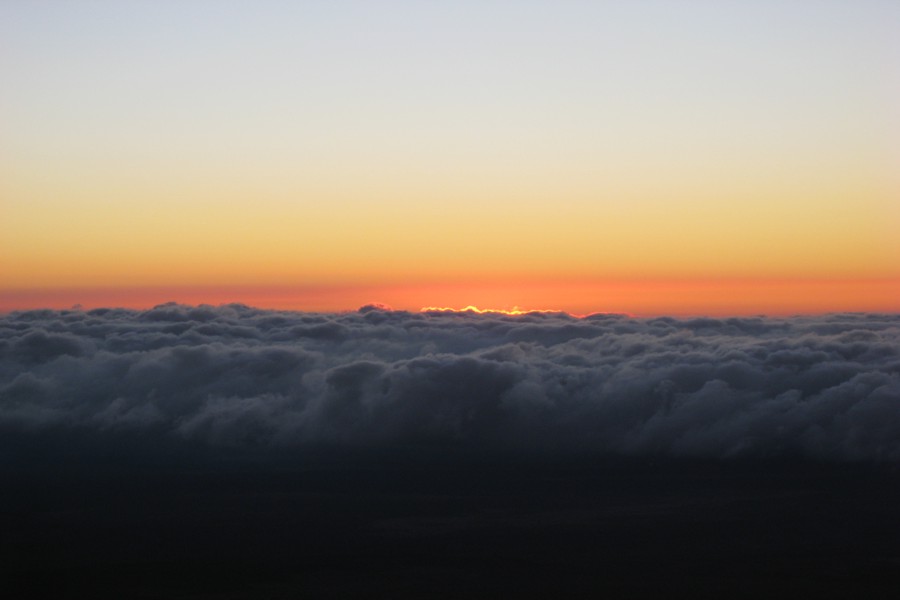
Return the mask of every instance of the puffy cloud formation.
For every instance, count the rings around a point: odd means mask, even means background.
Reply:
[[[233,447],[280,448],[325,444],[358,448],[405,445],[430,449],[463,448],[525,455],[559,453],[720,458],[788,456],[835,460],[900,460],[900,315],[850,314],[797,318],[637,319],[609,314],[577,318],[564,314],[537,313],[520,316],[445,312],[407,313],[369,305],[352,314],[317,314],[260,310],[237,304],[219,307],[165,304],[143,312],[121,309],[16,312],[0,318],[0,436],[87,435],[98,440],[134,435],[159,442]]]

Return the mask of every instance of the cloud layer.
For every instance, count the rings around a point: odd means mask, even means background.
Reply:
[[[368,306],[355,313],[328,314],[264,311],[240,305],[194,307],[168,304],[145,311],[118,309],[19,312],[0,317],[0,434],[21,437],[85,434],[96,439],[130,436],[171,444],[193,443],[204,447],[285,448],[322,444],[360,448],[405,445],[430,449],[459,448],[527,455],[554,453],[722,458],[790,456],[832,460],[899,460],[900,452],[900,315],[854,314],[782,319],[635,319],[610,314],[582,318],[540,313],[511,317],[496,314],[395,312]]]

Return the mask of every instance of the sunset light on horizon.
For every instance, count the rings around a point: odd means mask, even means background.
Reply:
[[[497,283],[365,286],[264,286],[254,287],[214,286],[182,286],[31,289],[0,292],[0,313],[40,307],[57,309],[115,307],[146,309],[168,302],[218,305],[236,303],[265,308],[319,312],[352,312],[365,305],[380,304],[395,310],[466,310],[467,306],[490,312],[565,312],[576,316],[597,313],[615,313],[639,316],[698,316],[822,314],[832,312],[897,312],[900,295],[900,279],[831,280],[755,279],[745,280],[711,279],[698,281],[662,280],[611,280],[599,282]]]
[[[377,301],[408,311],[430,306],[530,307],[583,314],[607,310],[641,314],[773,314],[900,310],[900,157],[898,5],[888,2],[600,2],[372,3],[188,2],[9,2],[0,7],[0,76],[5,84],[0,106],[0,311],[79,305],[149,307],[164,301],[217,304],[233,302],[299,310],[342,311]]]

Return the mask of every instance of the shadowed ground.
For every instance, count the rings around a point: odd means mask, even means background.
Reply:
[[[894,597],[900,586],[900,326],[897,315],[856,314],[778,319],[633,319],[623,316],[415,314],[365,307],[356,313],[316,314],[259,310],[239,305],[218,307],[166,304],[150,310],[36,311],[8,314],[0,320],[0,574],[17,597],[228,598],[358,597],[363,596],[476,598],[667,596],[676,591],[710,597]]]
[[[900,472],[896,467],[790,462],[502,459],[407,448],[355,453],[333,449],[306,449],[274,458],[268,453],[198,449],[190,458],[166,459],[166,454],[117,456],[76,443],[68,459],[14,442],[17,461],[4,451],[1,557],[18,597],[88,593],[94,596],[145,598],[251,598],[395,596],[406,597],[527,597],[668,594],[678,590],[706,596],[811,595],[818,597],[890,597],[900,583]]]

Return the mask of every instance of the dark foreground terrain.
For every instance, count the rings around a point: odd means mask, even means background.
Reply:
[[[769,318],[636,319],[619,315],[412,313],[368,305],[353,313],[324,314],[261,310],[237,304],[217,307],[164,304],[145,311],[113,309],[18,312],[0,316],[0,590],[4,598],[52,597],[221,599],[318,597],[469,598],[669,597],[676,592],[718,598],[898,598],[900,585],[900,314],[847,314]]]
[[[11,598],[84,594],[94,597],[151,598],[429,597],[630,597],[688,592],[708,597],[893,597],[900,588],[900,470],[893,466],[804,462],[546,458],[489,459],[411,447],[357,453],[327,448],[294,450],[277,459],[267,452],[198,449],[186,459],[183,449],[168,459],[164,448],[149,455],[111,454],[108,444],[94,448],[74,439],[67,457],[7,438],[4,442],[0,523],[4,587],[16,589]]]

